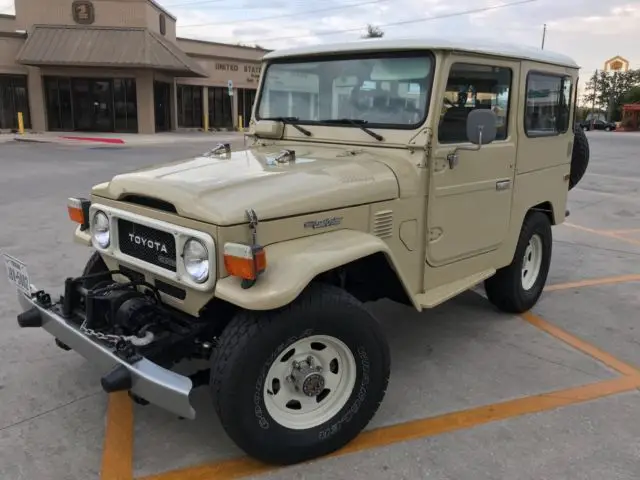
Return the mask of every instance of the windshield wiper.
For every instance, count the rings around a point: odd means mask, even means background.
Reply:
[[[339,119],[332,119],[320,120],[320,123],[346,124],[350,124],[358,126],[362,130],[374,138],[379,141],[383,141],[384,139],[382,136],[370,130],[364,126],[369,121],[358,119],[341,118]]]
[[[299,121],[299,117],[269,117],[267,118],[262,118],[262,120],[280,121],[285,124],[291,125],[302,133],[307,136],[311,136],[312,134],[310,131],[296,124],[295,122]]]

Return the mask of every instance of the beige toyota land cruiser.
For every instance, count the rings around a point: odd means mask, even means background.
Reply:
[[[195,386],[209,385],[211,400],[227,434],[251,456],[270,463],[289,464],[327,454],[347,444],[370,422],[384,398],[390,373],[390,351],[378,321],[363,303],[385,297],[421,311],[434,307],[482,282],[490,302],[504,312],[524,312],[536,303],[546,282],[552,251],[552,226],[564,222],[568,192],[583,177],[590,156],[583,130],[574,128],[574,109],[579,68],[569,57],[535,49],[449,42],[441,40],[376,40],[275,51],[266,55],[246,148],[236,149],[224,143],[199,157],[119,175],[94,187],[89,198],[71,198],[68,207],[77,241],[94,250],[81,276],[65,279],[63,295],[56,297],[31,285],[24,263],[7,257],[9,275],[19,289],[21,327],[40,327],[52,334],[60,348],[76,351],[103,369],[102,386],[106,392],[126,391],[139,403],[152,403],[187,419],[196,417],[189,396]],[[211,367],[188,376],[176,372],[176,364],[193,359],[206,359]]]

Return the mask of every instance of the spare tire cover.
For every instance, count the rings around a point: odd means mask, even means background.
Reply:
[[[574,124],[574,140],[572,153],[569,186],[569,190],[573,189],[581,180],[587,169],[590,156],[590,152],[588,140],[584,131],[578,124]]]

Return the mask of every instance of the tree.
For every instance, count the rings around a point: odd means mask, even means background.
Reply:
[[[384,32],[379,27],[369,24],[367,26],[367,33],[361,38],[380,38],[384,36]]]
[[[622,102],[623,104],[640,103],[640,86],[635,86],[630,89],[623,97]]]
[[[590,79],[586,86],[586,90],[585,101],[590,108],[602,109],[608,112],[609,119],[613,121],[621,119],[621,106],[624,102],[624,96],[634,88],[640,84],[640,70],[630,70],[626,72],[613,72],[597,71]]]

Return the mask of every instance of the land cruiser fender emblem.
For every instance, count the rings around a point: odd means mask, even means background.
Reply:
[[[321,220],[316,220],[308,221],[304,223],[304,228],[313,228],[311,229],[325,228],[340,225],[344,217],[331,217]]]

